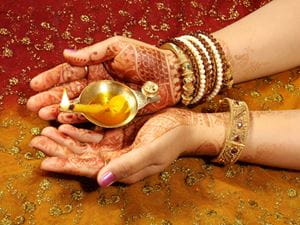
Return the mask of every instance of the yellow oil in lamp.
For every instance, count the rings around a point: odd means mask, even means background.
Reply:
[[[101,127],[110,128],[114,128],[123,126],[129,123],[137,114],[138,110],[149,104],[159,100],[158,91],[158,86],[155,82],[148,81],[142,86],[141,91],[134,90],[119,82],[110,80],[102,80],[100,81],[94,82],[85,87],[77,99],[70,101],[68,98],[66,90],[64,91],[61,102],[59,107],[61,112],[80,112],[91,122]]]

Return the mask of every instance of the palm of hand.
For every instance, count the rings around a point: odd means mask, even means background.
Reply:
[[[47,127],[43,129],[42,134],[43,135],[33,138],[30,144],[33,147],[37,148],[46,153],[49,157],[42,162],[41,168],[49,171],[84,176],[91,177],[95,177],[100,169],[111,160],[129,151],[129,147],[139,129],[147,119],[146,117],[141,117],[132,122],[131,124],[123,128],[104,131],[102,135],[98,132],[76,128],[70,125],[62,125],[57,129],[53,127]]]

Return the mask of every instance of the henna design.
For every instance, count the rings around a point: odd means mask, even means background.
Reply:
[[[63,83],[71,81],[73,76],[74,76],[76,68],[73,67],[66,63],[64,64],[62,64],[61,68],[60,66],[59,76],[57,78],[59,79],[53,82],[55,83]],[[47,83],[52,82],[54,81],[52,80],[47,82],[47,79],[46,81]],[[47,76],[48,78],[52,78],[53,79],[51,76]]]
[[[49,151],[49,145],[53,145],[52,140],[57,145],[56,147],[66,151],[57,158],[49,158],[53,162],[44,167],[45,169],[57,172],[61,172],[80,175],[83,175],[91,177],[95,175],[102,167],[112,159],[117,157],[131,150],[133,147],[129,147],[132,143],[137,132],[148,118],[146,117],[140,117],[135,119],[132,123],[123,128],[108,130],[104,133],[103,139],[98,143],[82,143],[73,138],[72,138],[57,130],[52,128],[50,129],[46,128],[43,134],[45,138],[35,137],[32,141],[32,146],[38,148],[51,156],[57,156],[55,151]],[[90,130],[76,130],[82,135],[88,136],[92,134]],[[64,126],[71,126],[69,125],[61,125]],[[51,132],[55,132],[54,134],[49,133]],[[44,139],[47,138],[47,141]]]
[[[141,114],[151,113],[163,108],[176,104],[180,98],[180,87],[181,87],[178,70],[179,66],[178,60],[174,54],[168,51],[164,51],[150,46],[130,43],[122,48],[110,64],[111,69],[114,71],[114,78],[121,80],[119,81],[134,83],[140,85],[149,80],[156,82],[159,86],[159,91],[160,101],[149,105],[142,109]],[[120,46],[123,42],[119,42]]]
[[[215,126],[219,127],[222,123],[224,126],[224,119],[228,116],[225,114],[212,115],[206,114],[199,114],[192,111],[173,108],[164,110],[163,112],[157,114],[153,117],[147,116],[136,118],[133,122],[125,127],[111,130],[104,131],[103,139],[98,143],[81,143],[68,137],[64,142],[57,140],[64,147],[73,149],[71,156],[65,156],[68,158],[72,157],[68,163],[71,168],[69,172],[75,174],[79,174],[89,176],[93,176],[98,171],[107,163],[112,159],[117,157],[131,150],[154,142],[159,138],[171,131],[179,127],[203,126],[208,129],[214,130]],[[211,154],[216,155],[221,144],[222,144],[221,137],[215,136],[207,140],[201,140],[198,142],[199,148],[193,151],[183,153],[196,155]],[[40,144],[39,149],[46,151]],[[51,135],[52,138],[55,142],[55,136]],[[201,139],[201,134],[199,134],[199,138]],[[60,171],[63,172],[63,167]]]
[[[52,104],[60,102],[62,90],[65,86],[68,90],[68,94],[70,99],[77,97],[85,86],[90,82],[102,79],[114,79],[131,85],[136,84],[138,90],[144,82],[150,80],[158,83],[159,87],[159,91],[160,101],[148,105],[139,112],[139,115],[148,113],[152,113],[168,106],[176,105],[180,98],[180,91],[181,83],[179,72],[179,63],[177,58],[171,51],[159,49],[145,43],[122,37],[118,37],[113,39],[107,47],[104,54],[102,48],[97,49],[97,45],[85,48],[78,51],[74,56],[69,54],[65,57],[73,63],[79,65],[89,65],[89,73],[87,74],[83,67],[70,66],[66,63],[46,72],[37,77],[37,80],[44,76],[47,77],[40,84],[36,84],[31,86],[41,86],[36,91],[44,91],[41,96],[36,95],[29,99],[29,103],[28,107],[33,111],[38,111],[39,109]],[[111,66],[110,67],[114,73],[110,74],[106,70],[102,64],[96,65],[101,62]],[[44,90],[61,83],[64,83],[64,85],[50,89],[46,91]],[[48,111],[45,111],[44,118],[51,118],[46,115]],[[81,79],[74,82],[69,81],[77,79]],[[108,59],[112,62],[107,62]]]
[[[62,112],[64,113],[59,113],[58,116],[58,120],[60,123],[73,124],[85,122],[87,122],[86,118],[83,115],[79,113],[66,113]]]
[[[104,163],[102,158],[94,158],[96,157],[87,158],[71,157],[70,156],[69,161],[73,166],[74,168],[78,168],[79,171],[82,168],[86,168],[94,170],[95,176],[98,171],[103,165],[103,163]]]
[[[48,71],[42,73],[38,76],[32,79],[31,83],[30,84],[32,88],[36,91],[42,91],[52,87],[58,84],[61,84],[69,82],[76,80],[81,79],[86,75],[84,69],[85,68],[72,66],[67,63],[63,63],[53,68]]]
[[[175,108],[170,108],[158,114],[154,117],[150,118],[141,129],[137,135],[134,142],[134,148],[142,144],[146,144],[154,141],[168,132],[180,126],[193,126],[200,123],[198,114],[188,110],[177,109]]]
[[[103,64],[99,64],[97,65],[93,65],[89,66],[88,81],[88,83],[95,81],[102,80],[112,80],[112,78],[109,73],[105,69]]]
[[[200,138],[201,134],[199,134],[199,139],[200,141],[197,148],[195,150],[188,152],[184,152],[183,155],[217,155],[221,148],[222,148],[224,140],[225,140],[225,133],[220,133],[216,132],[215,133],[216,129],[220,129],[226,127],[225,125],[226,121],[229,121],[229,113],[216,113],[212,114],[206,113],[201,113],[203,114],[199,114],[196,124],[198,124],[198,126],[202,126],[208,129],[212,129],[213,135],[209,135],[209,139],[207,138]]]

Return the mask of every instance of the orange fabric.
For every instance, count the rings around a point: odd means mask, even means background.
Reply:
[[[122,34],[154,44],[160,40],[197,30],[212,31],[222,28],[256,9],[268,1],[249,0],[214,0],[174,1],[170,0],[152,1],[140,0],[98,1],[92,0],[86,1],[80,0],[72,1],[36,0],[20,1],[2,0],[0,7],[0,109],[0,225],[23,224],[90,224],[227,224],[300,224],[300,172],[288,171],[243,164],[223,168],[212,164],[199,158],[186,158],[178,160],[162,173],[151,177],[131,186],[119,185],[104,189],[98,187],[96,182],[88,179],[49,173],[39,170],[39,165],[44,154],[28,146],[29,140],[48,124],[27,111],[25,105],[27,99],[33,92],[29,90],[28,82],[33,76],[62,62],[62,49],[67,48],[79,48],[102,40],[115,34]],[[271,77],[239,85],[226,93],[230,97],[246,100],[251,110],[288,109],[300,108],[300,67],[296,69]],[[215,107],[213,103],[197,108],[207,111]]]

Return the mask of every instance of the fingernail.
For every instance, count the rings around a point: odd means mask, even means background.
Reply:
[[[103,187],[107,187],[111,185],[113,182],[114,184],[115,179],[116,179],[114,175],[109,171],[105,173],[99,180],[99,182],[98,180],[100,186]]]
[[[76,49],[65,49],[64,51],[71,53],[73,53],[77,51]]]

